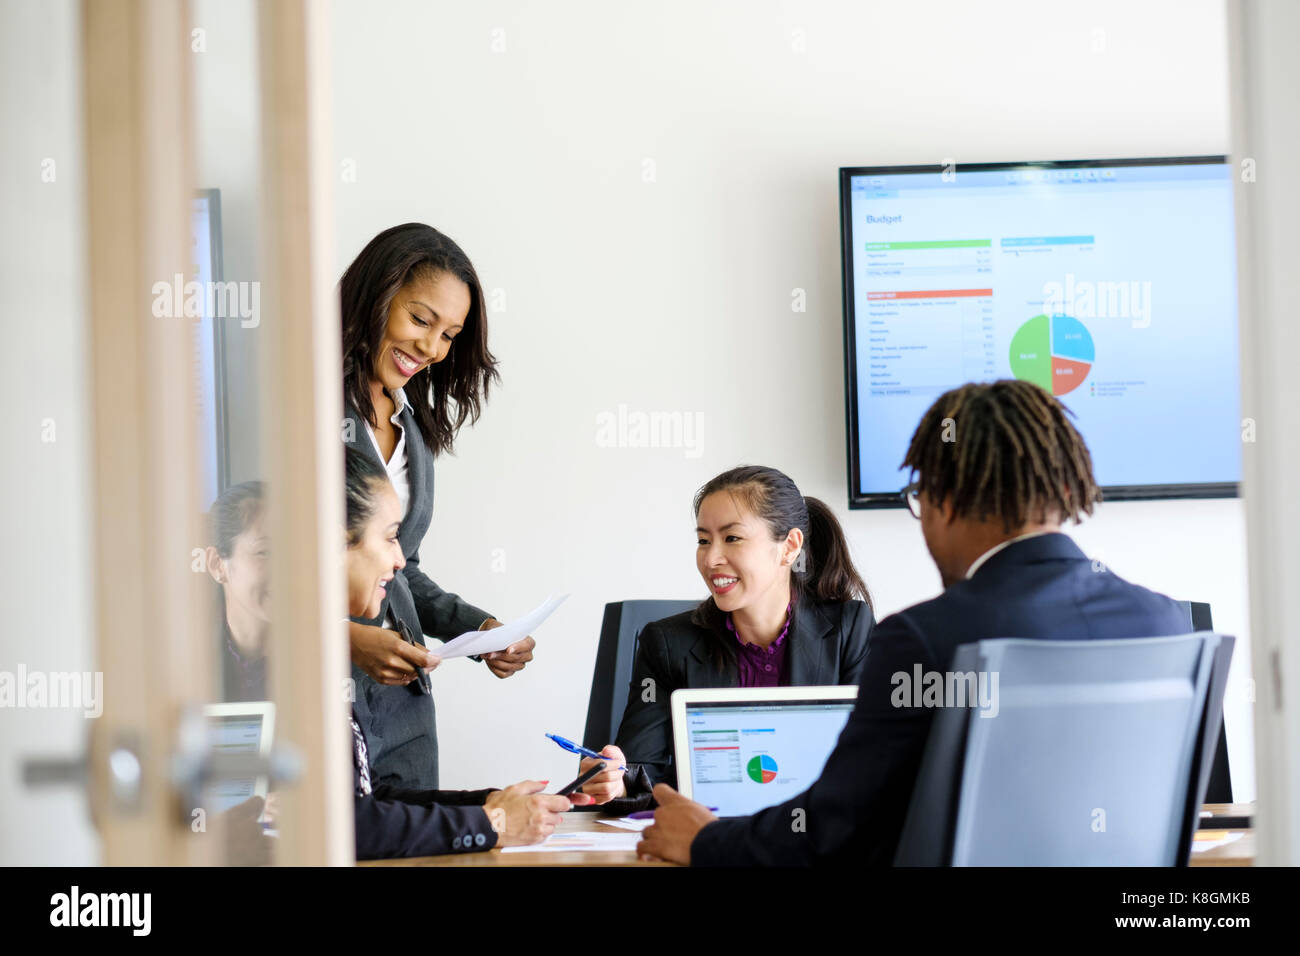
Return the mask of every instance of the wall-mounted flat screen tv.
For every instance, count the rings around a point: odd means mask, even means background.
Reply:
[[[850,508],[901,506],[900,491],[910,478],[900,465],[920,416],[941,393],[962,384],[1017,377],[1039,385],[1063,402],[1087,442],[1105,498],[1216,497],[1237,495],[1244,426],[1240,410],[1232,168],[1222,156],[1142,159],[844,168],[840,172],[849,492]]]

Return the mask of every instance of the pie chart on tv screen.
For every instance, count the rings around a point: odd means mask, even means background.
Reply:
[[[755,756],[749,760],[746,769],[748,775],[754,782],[764,784],[769,783],[776,778],[778,768],[774,759],[770,756],[764,754]]]
[[[1095,348],[1091,334],[1083,323],[1071,316],[1042,314],[1034,317],[1022,324],[1012,338],[1009,357],[1011,369],[1016,378],[1033,382],[1056,396],[1068,394],[1082,384],[1087,377],[1095,359]]]

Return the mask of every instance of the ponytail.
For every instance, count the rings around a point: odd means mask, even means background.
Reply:
[[[872,602],[866,584],[853,564],[846,537],[840,524],[828,505],[814,497],[804,497],[808,518],[808,530],[805,534],[804,553],[801,557],[802,573],[796,572],[792,579],[805,591],[820,601],[844,602],[856,599],[862,600],[871,608]]]

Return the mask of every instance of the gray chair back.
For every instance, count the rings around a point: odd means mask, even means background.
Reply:
[[[990,640],[959,646],[950,671],[984,676],[993,706],[945,706],[936,713],[895,860],[898,865],[1117,865],[1166,866],[1186,864],[1203,796],[1218,725],[1232,637],[1203,632],[1179,637],[1094,641]]]

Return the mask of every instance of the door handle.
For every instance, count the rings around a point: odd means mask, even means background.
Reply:
[[[177,805],[183,821],[189,821],[189,808],[200,806],[205,791],[214,784],[228,780],[267,777],[271,789],[293,785],[302,777],[303,763],[300,752],[289,744],[275,744],[267,754],[217,752],[209,742],[205,718],[198,710],[189,710],[181,720],[177,746],[170,760],[169,778],[179,798]],[[103,781],[115,812],[129,814],[138,811],[142,804],[144,773],[143,747],[135,735],[121,732],[104,752],[102,763]],[[77,756],[28,758],[22,762],[22,780],[27,787],[80,786],[90,789],[94,779],[91,754],[97,750],[96,741],[92,739],[88,752]],[[93,795],[88,794],[95,818]]]

